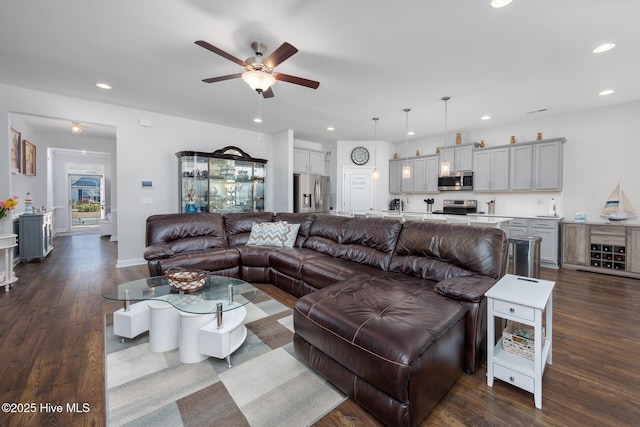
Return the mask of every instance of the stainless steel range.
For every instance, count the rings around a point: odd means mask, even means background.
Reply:
[[[450,215],[457,215],[476,214],[477,210],[478,200],[443,200],[443,207],[442,211],[434,211],[434,213],[438,213]]]

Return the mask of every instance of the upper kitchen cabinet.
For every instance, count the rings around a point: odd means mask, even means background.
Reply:
[[[309,150],[293,149],[293,168],[295,173],[304,173],[321,175],[325,175],[325,155],[323,152],[309,151]]]
[[[509,191],[509,147],[499,147],[497,148],[488,148],[476,149],[473,153],[474,158],[473,163],[474,169],[474,191]]]
[[[440,163],[447,161],[450,163],[450,172],[465,171],[473,171],[473,148],[479,147],[479,143],[469,143],[467,144],[460,144],[449,147],[439,147],[440,157]]]
[[[411,158],[407,160],[399,159],[389,161],[389,192],[393,194],[403,193],[425,194],[438,192],[438,183],[439,157],[435,155]],[[402,168],[407,161],[411,169],[411,178],[402,178]]]
[[[264,210],[265,169],[267,160],[253,158],[237,147],[228,146],[210,153],[186,151],[175,153],[179,160],[179,204],[181,212],[259,212]]]
[[[552,139],[518,144],[510,146],[510,190],[547,191],[558,191],[562,190],[562,178],[563,144],[566,140],[565,138],[560,138],[556,139]]]

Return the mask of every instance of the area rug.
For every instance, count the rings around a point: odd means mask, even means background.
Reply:
[[[112,326],[105,326],[105,381],[107,392],[107,425],[112,426],[307,426],[319,419],[346,399],[344,395],[305,365],[295,354],[293,348],[293,326],[292,311],[260,291],[247,307],[247,340],[231,357],[232,367],[228,368],[225,360],[213,358],[194,364],[180,364],[178,350],[161,353],[149,352],[147,332],[122,344],[119,338],[114,335]]]

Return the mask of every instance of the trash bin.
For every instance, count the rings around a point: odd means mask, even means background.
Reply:
[[[514,238],[509,238],[509,242],[512,252],[512,266],[513,274],[526,277],[539,278],[540,247],[541,239],[540,237],[516,237]]]

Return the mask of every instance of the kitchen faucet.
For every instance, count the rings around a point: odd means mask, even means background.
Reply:
[[[409,204],[409,201],[407,193],[403,193],[405,192],[401,193],[399,198],[400,202],[398,208],[399,206],[399,213],[402,214],[402,208],[403,204],[402,201],[402,197],[404,196],[406,200],[406,203]]]

